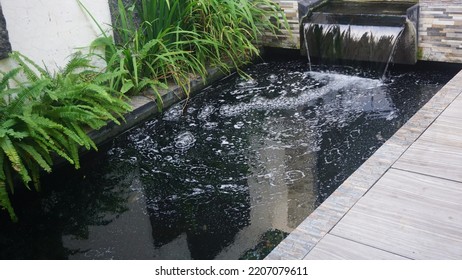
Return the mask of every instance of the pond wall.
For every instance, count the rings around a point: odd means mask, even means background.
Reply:
[[[420,7],[419,42],[419,59],[431,61],[450,62],[462,63],[462,0],[444,0],[440,1],[428,0],[420,0]]]

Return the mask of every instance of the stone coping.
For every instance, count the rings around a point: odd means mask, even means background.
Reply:
[[[391,167],[403,154],[425,131],[436,119],[462,92],[462,70],[450,81],[385,143],[362,165],[347,179],[312,213],[285,239],[264,259],[269,260],[302,260],[316,245],[370,189]]]

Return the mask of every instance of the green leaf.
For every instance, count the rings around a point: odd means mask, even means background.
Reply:
[[[0,207],[5,210],[7,210],[10,216],[11,220],[15,222],[18,220],[16,215],[11,204],[7,190],[5,184],[5,182],[0,180]]]
[[[20,175],[22,180],[26,186],[31,180],[31,178],[20,157],[17,150],[16,149],[11,141],[8,137],[3,137],[0,141],[0,147],[3,151],[9,160],[13,169]]]
[[[122,87],[120,91],[123,94],[125,94],[130,91],[130,90],[134,88],[134,86],[133,81],[129,80],[124,80]]]
[[[36,148],[30,145],[19,143],[18,146],[20,148],[26,152],[31,158],[34,162],[35,162],[47,172],[51,172],[52,170],[51,166],[49,164],[44,158],[37,150]]]

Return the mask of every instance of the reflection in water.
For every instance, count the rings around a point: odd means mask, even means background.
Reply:
[[[97,154],[89,154],[80,171],[62,170],[44,179],[44,192],[34,196],[27,192],[15,203],[22,222],[15,224],[0,218],[0,258],[143,259],[230,259],[262,257],[305,218],[430,97],[447,78],[429,72],[393,74],[390,82],[382,82],[350,68],[307,71],[305,61],[263,63],[250,67],[248,72],[254,79],[246,81],[238,77],[231,77],[207,89],[187,103],[173,106],[157,119],[152,120],[116,138]]]

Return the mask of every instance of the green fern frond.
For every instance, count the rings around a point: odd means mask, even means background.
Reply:
[[[17,116],[17,118],[22,120],[23,121],[28,125],[29,129],[29,131],[34,138],[37,134],[37,133],[44,137],[45,141],[49,142],[53,145],[53,140],[45,129],[46,128],[50,128],[59,129],[62,127],[61,126],[48,120],[46,121],[45,122],[46,119],[42,117],[34,116],[38,118],[36,119],[28,115],[24,116],[23,116],[19,115],[21,116]]]
[[[39,96],[48,85],[50,80],[43,79],[36,82],[20,91],[15,98],[11,101],[9,105],[6,109],[8,114],[12,115],[19,114],[23,113],[25,107],[30,106],[33,100],[37,100]]]
[[[21,165],[21,160],[15,148],[10,139],[6,136],[0,138],[0,147],[2,151],[7,157],[10,161],[12,166],[15,171],[19,172],[21,169],[22,163]]]
[[[141,59],[145,59],[149,54],[156,53],[159,49],[160,47],[165,48],[165,45],[160,40],[156,39],[153,39],[144,44],[139,54],[140,58]],[[154,49],[152,48],[157,47],[157,49]]]
[[[4,130],[5,128],[5,130],[10,128],[17,124],[17,120],[13,118],[10,118],[6,120],[1,124],[1,126]]]
[[[53,162],[52,158],[50,154],[50,150],[42,143],[38,141],[32,140],[28,141],[30,142],[29,145],[33,146],[36,151],[42,156],[45,161],[50,167],[53,166]]]
[[[10,87],[10,85],[9,84],[13,77],[16,77],[22,69],[20,68],[14,68],[16,69],[12,69],[12,70],[5,73],[4,72],[0,72],[2,74],[2,78],[0,82],[0,92],[2,92],[6,89]]]
[[[125,70],[120,70],[119,68],[119,70],[111,72],[102,73],[94,77],[94,79],[90,81],[98,85],[102,85],[114,79],[118,78],[122,75],[126,74],[128,72]]]
[[[11,194],[14,194],[15,192],[14,188],[13,177],[11,165],[6,164],[2,167],[4,167],[4,171],[7,185],[9,188]]]
[[[34,162],[35,162],[42,168],[47,172],[50,173],[52,169],[49,163],[44,158],[40,152],[33,146],[25,144],[20,143],[16,145],[29,155]]]
[[[17,221],[17,217],[15,213],[11,204],[7,190],[4,181],[0,180],[0,207],[8,212],[12,221]]]
[[[25,185],[26,185],[31,181],[31,177],[30,177],[28,172],[23,163],[20,156],[19,156],[18,152],[9,138],[9,137],[6,136],[1,139],[0,140],[0,147],[3,151],[9,160],[13,169],[21,176],[21,178]]]
[[[99,94],[103,97],[110,103],[112,102],[113,98],[111,98],[111,97],[105,89],[104,87],[93,84],[87,84],[85,87],[86,90],[92,91]]]
[[[90,140],[84,142],[84,147],[88,150],[90,150],[92,147],[94,150],[98,150],[96,144],[89,138],[87,134],[82,128],[82,127],[77,124],[72,122],[70,125],[75,133],[84,140],[86,137]]]
[[[6,179],[6,173],[4,169],[6,167],[8,167],[6,162],[5,161],[5,153],[2,151],[0,151],[0,181],[5,181]]]
[[[72,145],[70,142],[69,149],[69,150],[71,157],[74,161],[74,166],[76,169],[80,169],[80,162],[79,158],[78,147],[76,145]]]
[[[88,58],[83,56],[82,53],[78,52],[74,54],[73,55],[71,59],[70,59],[62,71],[63,72],[58,75],[65,77],[75,73],[78,70],[87,70],[96,67],[90,64],[91,61]]]
[[[12,138],[16,139],[21,140],[29,136],[30,134],[27,132],[19,132],[15,131],[12,129],[9,129],[5,130],[5,135],[7,135],[11,137]],[[0,132],[0,137],[2,137],[2,133]],[[1,131],[1,128],[0,130]]]
[[[42,78],[47,78],[51,79],[52,78],[50,74],[44,69],[29,58],[26,56],[18,52],[12,52],[9,56],[21,66],[22,70],[29,81],[34,82],[35,82]],[[39,74],[35,73],[36,70]]]
[[[65,149],[60,146],[58,146],[44,138],[40,135],[34,135],[34,137],[38,143],[43,147],[41,148],[45,147],[49,150],[54,152],[64,159],[68,161],[70,164],[74,164],[74,162],[72,158],[65,152]]]
[[[27,168],[28,172],[30,175],[32,183],[32,184],[37,192],[38,191],[40,190],[40,183],[39,179],[40,175],[40,170],[38,165],[33,162],[31,158],[27,157],[24,157],[25,168]],[[28,184],[26,184],[26,187],[29,188]]]

